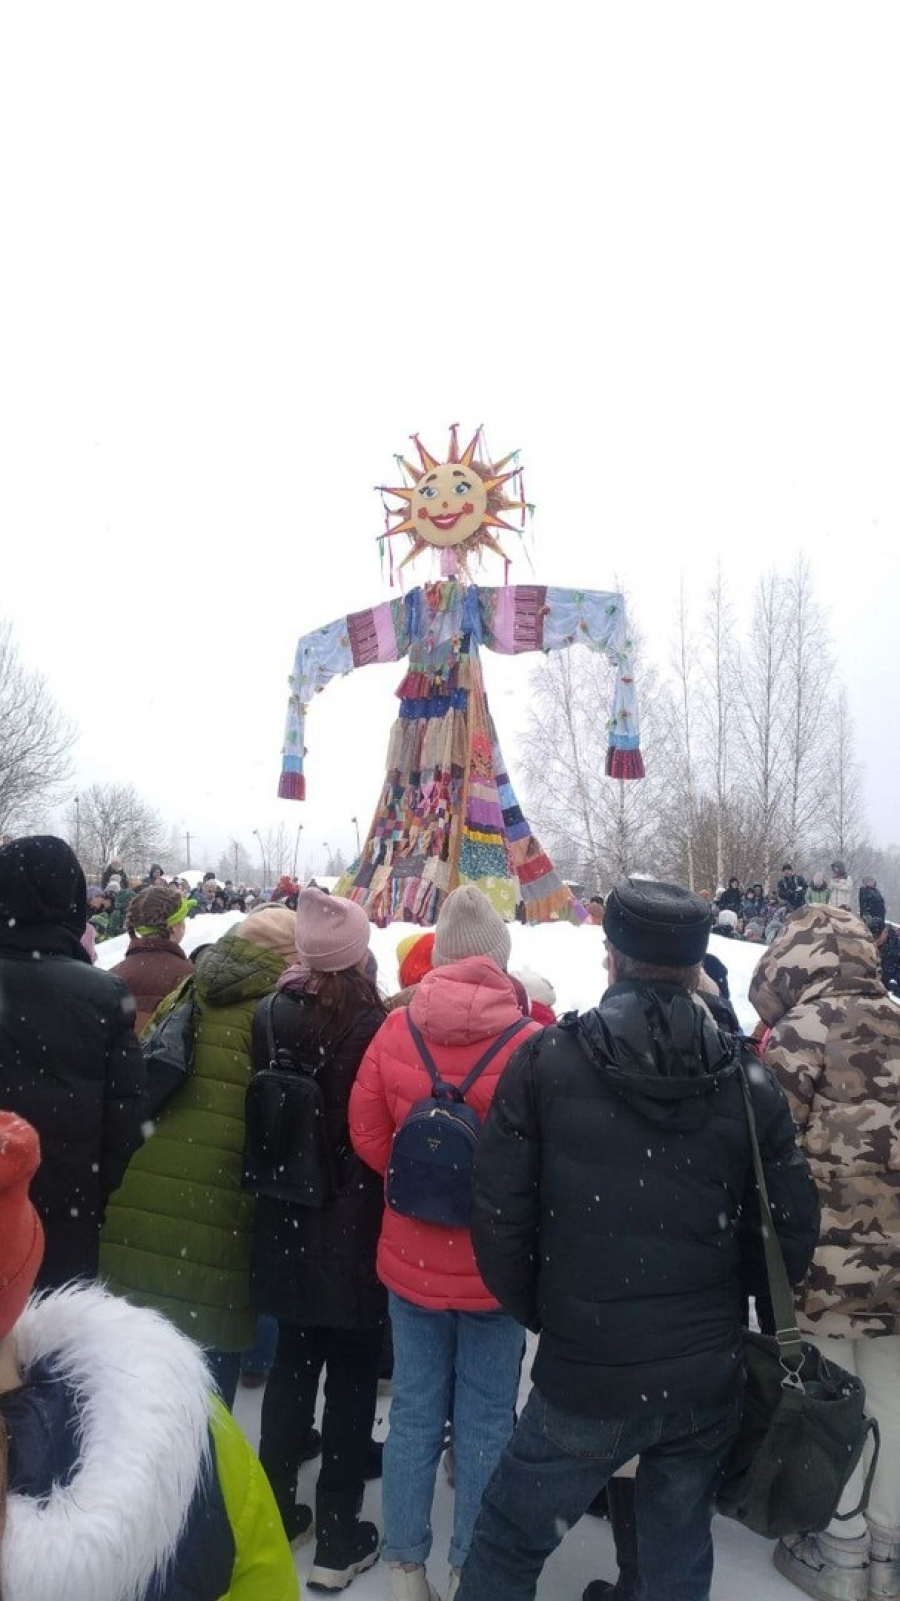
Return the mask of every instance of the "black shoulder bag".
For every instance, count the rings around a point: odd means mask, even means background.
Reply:
[[[718,1497],[718,1510],[767,1538],[824,1529],[835,1516],[843,1491],[871,1435],[872,1454],[858,1508],[840,1515],[842,1521],[855,1516],[867,1506],[878,1453],[878,1423],[865,1415],[865,1390],[859,1378],[825,1359],[810,1342],[803,1340],[796,1325],[794,1302],[769,1203],[749,1086],[743,1064],[740,1073],[760,1202],[767,1275],[776,1324],[775,1336],[744,1332],[746,1383],[742,1418]]]
[[[267,1038],[268,1066],[255,1073],[245,1095],[245,1138],[241,1186],[254,1194],[310,1208],[324,1208],[335,1199],[339,1187],[336,1157],[327,1130],[325,1104],[317,1076],[330,1057],[323,1057],[315,1067],[296,1061],[290,1051],[276,1044],[272,1018],[277,992],[266,997],[262,1004]]]
[[[189,977],[182,985],[175,1003],[160,1020],[148,1028],[139,1042],[147,1073],[147,1092],[144,1104],[144,1115],[151,1120],[156,1118],[177,1090],[181,1088],[194,1071],[194,1014],[193,977]]]

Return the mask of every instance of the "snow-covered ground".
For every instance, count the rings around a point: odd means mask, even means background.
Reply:
[[[527,965],[549,978],[557,991],[557,1011],[588,1008],[598,1001],[605,985],[603,932],[592,925],[551,924],[530,928],[513,923],[511,970]],[[715,1521],[716,1570],[712,1590],[713,1601],[785,1601],[799,1592],[776,1573],[771,1563],[771,1545],[723,1518]],[[537,1593],[541,1601],[578,1601],[590,1578],[615,1576],[615,1564],[609,1524],[587,1516],[571,1531],[545,1569]],[[749,1030],[757,1019],[746,998],[750,976],[764,948],[712,936],[710,948],[728,967],[732,998],[742,1025]],[[452,1522],[452,1490],[440,1471],[434,1510],[434,1549],[429,1572],[441,1594],[445,1596],[448,1574],[446,1557]],[[397,989],[396,944],[414,929],[394,924],[387,930],[373,928],[371,942],[379,963],[379,980],[386,994]],[[216,939],[241,918],[241,913],[200,915],[187,923],[185,950]],[[379,1565],[355,1580],[347,1593],[357,1601],[385,1601],[387,1578]],[[235,1413],[253,1444],[258,1442],[261,1391],[240,1390]],[[122,959],[127,941],[124,936],[98,946],[99,961],[105,968]],[[379,1484],[368,1485],[363,1515],[381,1526]],[[313,1502],[317,1465],[314,1461],[301,1469],[300,1498]],[[379,1399],[376,1435],[382,1439],[387,1432],[390,1399]],[[297,1569],[304,1578],[312,1564],[313,1546],[307,1546],[297,1554]],[[529,1381],[525,1364],[523,1390]],[[529,1337],[529,1354],[535,1342]]]

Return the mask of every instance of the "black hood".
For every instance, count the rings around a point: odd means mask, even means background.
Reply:
[[[668,1128],[687,1130],[701,1126],[711,1111],[709,1097],[737,1070],[738,1058],[734,1041],[719,1031],[709,1014],[683,989],[671,984],[624,981],[609,987],[598,1008],[573,1021],[582,1049],[604,1076],[612,1089],[646,1120]]]
[[[19,838],[0,848],[0,933],[53,927],[65,929],[79,939],[85,928],[87,913],[85,877],[74,853],[66,842],[55,836],[36,835]]]

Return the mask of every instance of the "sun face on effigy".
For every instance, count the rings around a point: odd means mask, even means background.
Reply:
[[[517,465],[504,472],[511,455],[495,464],[476,458],[482,435],[479,429],[463,452],[459,453],[456,428],[452,427],[447,461],[437,459],[413,436],[421,462],[418,469],[401,457],[397,461],[410,481],[409,487],[382,487],[382,494],[399,498],[405,503],[402,511],[388,511],[388,516],[401,519],[387,530],[389,536],[408,533],[412,546],[401,567],[430,547],[443,551],[442,571],[465,571],[467,557],[487,549],[505,558],[505,553],[489,530],[495,528],[515,531],[498,514],[502,510],[524,509],[524,501],[507,499],[501,486],[521,476]]]

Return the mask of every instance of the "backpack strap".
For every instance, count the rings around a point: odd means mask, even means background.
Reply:
[[[276,1053],[277,1049],[274,1031],[273,1014],[276,992],[273,991],[265,997],[263,1004],[267,1049],[270,1069],[278,1066]]]
[[[409,1030],[418,1053],[431,1078],[434,1089],[448,1094],[457,1101],[464,1101],[466,1093],[489,1064],[507,1042],[526,1027],[528,1020],[523,1017],[513,1022],[498,1036],[491,1043],[485,1052],[480,1056],[459,1086],[449,1084],[441,1079],[427,1043],[411,1017],[407,1006],[406,1017]]]

